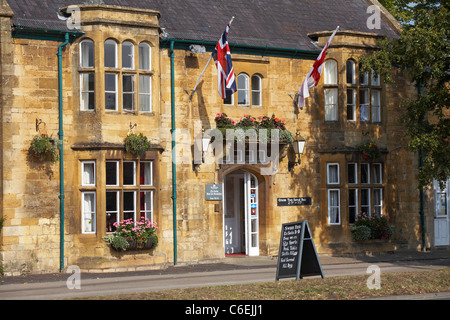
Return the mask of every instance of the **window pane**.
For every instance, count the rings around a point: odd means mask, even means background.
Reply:
[[[130,42],[124,42],[122,45],[122,67],[128,69],[134,69],[134,45]]]
[[[132,75],[123,75],[122,79],[123,95],[123,109],[126,110],[130,111],[134,110],[134,101],[135,91],[134,76]]]
[[[380,75],[373,72],[370,74],[372,75],[371,78],[371,85],[374,86],[380,86]]]
[[[328,184],[338,184],[339,182],[339,168],[338,164],[329,164],[327,165],[328,171],[327,169],[328,180]]]
[[[366,184],[370,183],[370,179],[369,164],[361,164],[361,182],[362,184]]]
[[[249,105],[249,80],[248,76],[244,74],[240,74],[237,78],[238,99],[238,104],[241,105]]]
[[[368,121],[369,119],[370,112],[369,107],[369,102],[368,89],[364,89],[359,91],[360,93],[359,101],[360,103],[360,120],[363,121]]]
[[[82,73],[81,76],[80,90],[81,92],[81,110],[85,111],[90,110],[94,110],[95,108],[95,77],[94,73]]]
[[[360,190],[361,202],[361,212],[370,215],[370,189],[362,189]]]
[[[382,165],[380,164],[373,164],[373,183],[376,184],[381,184],[382,182]]]
[[[374,210],[376,215],[381,216],[382,214],[382,206],[383,200],[382,189],[375,189],[373,190],[373,194],[374,200],[373,198],[374,204]]]
[[[349,164],[348,165],[348,183],[351,184],[356,184],[357,182],[357,164],[353,163]]]
[[[142,70],[150,70],[151,68],[151,54],[150,47],[149,45],[145,43],[141,43],[139,46],[139,69]]]
[[[347,89],[347,120],[356,120],[356,90],[354,89]]]
[[[338,89],[332,88],[334,89],[326,89],[324,90],[325,100],[325,121],[337,121],[338,119],[337,114],[338,116],[337,108],[338,110]]]
[[[153,191],[148,191],[144,192],[140,192],[140,217],[149,219],[151,221],[153,221],[153,207],[152,209],[153,203]]]
[[[116,228],[113,224],[119,220],[119,197],[118,199],[119,192],[117,191],[107,191],[106,194],[106,232],[114,232]]]
[[[369,82],[369,73],[367,72],[360,74],[360,85],[363,85],[367,86]]]
[[[117,75],[115,74],[110,74],[106,73],[105,76],[105,109],[108,110],[117,110]]]
[[[96,232],[95,219],[96,208],[95,207],[95,193],[91,192],[90,193],[84,192],[82,195],[82,232],[85,233],[92,233]]]
[[[436,216],[447,216],[447,197],[445,192],[436,192],[435,196],[436,198]]]
[[[89,162],[86,162],[82,163],[83,172],[82,173],[82,184],[83,186],[90,185],[95,185],[95,163]]]
[[[329,217],[328,217],[330,225],[331,224],[339,224],[340,222],[340,218],[339,213],[340,209],[339,196],[339,190],[329,190],[328,193],[328,211]]]
[[[256,76],[252,76],[252,105],[259,106],[261,105],[261,79],[259,76],[255,75]]]
[[[346,65],[346,80],[347,84],[355,84],[355,62],[351,60],[347,60]]]
[[[135,162],[123,162],[123,184],[126,185],[135,185]]]
[[[84,40],[86,41],[82,41],[80,45],[81,49],[81,67],[86,68],[93,68],[94,66],[94,44],[93,42],[89,40]]]
[[[124,190],[123,195],[123,211],[124,219],[131,219],[135,220],[135,192],[133,191],[129,192]]]
[[[357,200],[357,190],[355,189],[349,189],[349,223],[354,223],[357,216],[358,201]]]
[[[151,77],[149,76],[141,76],[143,75],[139,76],[139,110],[143,112],[151,112]]]
[[[106,40],[104,46],[104,53],[105,67],[116,68],[117,68],[117,43],[113,40]]]
[[[337,62],[334,60],[327,60],[326,62],[325,60],[324,84],[337,84]]]
[[[150,186],[153,184],[152,181],[152,162],[141,162],[140,165],[140,184],[143,185]]]
[[[380,106],[381,106],[380,99],[380,91],[378,90],[372,90],[371,93],[372,121],[375,122],[379,122],[381,121]]]
[[[114,185],[112,186],[118,185],[118,162],[116,161],[107,161],[106,164],[106,185]]]

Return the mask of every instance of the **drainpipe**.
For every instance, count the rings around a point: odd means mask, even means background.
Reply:
[[[177,206],[176,177],[176,153],[175,149],[176,145],[175,140],[176,127],[175,122],[175,82],[174,59],[174,43],[173,39],[170,43],[171,74],[171,118],[172,126],[171,130],[172,136],[172,188],[173,210],[173,223],[174,259],[174,265],[178,264],[177,263],[177,222],[176,218]]]
[[[59,129],[58,133],[60,142],[60,193],[59,197],[60,201],[60,272],[62,272],[64,268],[64,196],[64,170],[63,163],[64,165],[63,150],[63,92],[62,69],[62,48],[69,43],[69,34],[65,32],[65,41],[59,45],[57,54],[58,58],[58,73],[59,95]]]

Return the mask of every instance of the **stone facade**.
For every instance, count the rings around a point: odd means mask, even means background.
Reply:
[[[224,103],[217,93],[217,72],[213,62],[209,65],[191,101],[189,95],[210,56],[177,49],[173,51],[176,142],[176,242],[174,244],[172,184],[172,130],[171,52],[168,40],[160,39],[159,11],[98,5],[81,6],[82,35],[64,47],[62,57],[64,152],[64,266],[77,265],[84,270],[136,270],[162,267],[174,263],[175,247],[178,261],[184,263],[224,259],[224,201],[205,201],[205,184],[225,184],[227,176],[240,170],[251,173],[258,181],[259,255],[277,255],[281,225],[291,221],[308,220],[318,252],[326,253],[420,248],[419,193],[415,186],[419,158],[406,148],[408,140],[398,118],[400,100],[416,95],[416,91],[400,73],[395,75],[398,80],[395,85],[385,85],[382,80],[375,90],[380,91],[381,117],[378,121],[361,121],[358,107],[353,120],[348,121],[347,92],[353,89],[359,95],[362,89],[359,83],[348,85],[346,78],[347,61],[354,58],[356,75],[359,58],[375,48],[378,35],[359,32],[339,31],[329,49],[327,59],[335,60],[337,68],[337,84],[324,84],[324,79],[313,89],[304,109],[294,107],[294,97],[315,58],[285,57],[247,53],[232,54],[235,74],[257,75],[261,81],[261,103],[257,106],[240,106],[236,94],[232,105]],[[3,1],[0,17],[1,133],[1,170],[0,215],[7,218],[0,234],[0,264],[5,274],[53,272],[60,268],[60,176],[58,163],[39,162],[27,152],[34,135],[45,133],[57,139],[59,122],[58,105],[58,41],[11,37],[11,11]],[[288,171],[288,162],[296,160],[291,145],[281,146],[277,174],[264,175],[264,164],[217,164],[211,148],[205,156],[205,162],[193,170],[194,143],[201,131],[215,128],[215,116],[223,112],[236,121],[248,113],[255,117],[274,114],[285,121],[287,129],[294,133],[298,131],[306,140],[305,154],[301,155],[301,164]],[[133,194],[133,209],[137,217],[143,208],[144,194],[152,197],[151,213],[158,224],[159,245],[156,249],[122,253],[114,251],[102,239],[108,232],[108,212],[118,212],[120,220],[125,217],[127,196]],[[374,189],[382,190],[382,214],[388,216],[394,227],[394,236],[390,242],[367,248],[351,240],[349,210],[349,189],[367,190],[374,197]],[[379,168],[383,180],[378,183],[350,185],[348,178],[348,164],[356,164],[359,177],[361,164],[366,162],[355,148],[367,139],[375,141],[382,152],[377,169],[369,163],[370,173]],[[130,128],[149,137],[153,149],[138,158],[124,152],[123,141]],[[337,119],[326,121],[324,91],[328,89],[337,89]],[[83,109],[83,75],[94,74],[93,91],[96,106]],[[94,227],[84,229],[83,205],[89,195],[93,195],[95,212]],[[139,86],[141,77],[151,78],[151,111],[141,109],[137,101],[143,101],[144,90]],[[329,213],[330,190],[339,190],[339,222],[330,224]],[[105,43],[108,39],[116,42],[117,65],[105,67]],[[277,205],[277,198],[311,197],[311,205],[282,207]],[[129,111],[124,107],[126,96],[125,82],[133,78],[134,107]],[[82,44],[85,40],[93,44],[93,65],[83,65]],[[340,180],[337,184],[328,184],[328,164],[338,164]],[[134,49],[133,68],[125,68],[119,63],[128,57],[124,42],[129,42]],[[151,48],[150,68],[142,67],[140,47],[144,43]],[[118,183],[111,185],[107,180],[107,162],[117,165]],[[332,32],[326,31],[309,35],[322,48]],[[85,164],[95,167],[94,183],[85,183],[83,176]],[[152,183],[148,184],[137,179],[148,163],[151,167]],[[117,108],[107,110],[106,91],[115,93]],[[134,166],[134,183],[125,183],[126,169],[131,162]],[[116,77],[115,88],[108,90],[107,73]],[[110,208],[111,195],[117,195],[117,208]],[[433,217],[431,207],[427,212],[427,231]],[[427,238],[427,247],[432,246],[432,239]],[[374,213],[375,204],[373,200],[369,205]]]

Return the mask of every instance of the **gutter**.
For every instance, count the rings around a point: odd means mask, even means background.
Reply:
[[[173,211],[173,236],[174,246],[173,250],[174,258],[174,265],[178,264],[177,263],[177,222],[176,218],[177,206],[177,192],[176,188],[177,184],[176,177],[176,149],[175,151],[176,143],[175,138],[176,134],[175,111],[175,71],[174,69],[175,65],[174,61],[175,57],[174,52],[174,41],[171,39],[170,46],[171,74],[171,121],[172,129],[171,127],[172,141],[172,189]]]
[[[321,51],[314,51],[298,49],[276,47],[264,46],[256,46],[233,43],[229,42],[230,48],[233,54],[259,55],[263,56],[280,57],[295,59],[316,60]],[[164,39],[160,41],[160,48],[173,48],[176,50],[182,50],[189,51],[189,45],[194,44],[205,46],[207,52],[212,52],[218,42],[199,40],[173,39]]]

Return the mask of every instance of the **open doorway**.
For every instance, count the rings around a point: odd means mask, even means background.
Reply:
[[[258,181],[255,175],[243,170],[238,170],[227,175],[224,181],[225,200],[224,205],[224,234],[225,254],[244,254],[250,256],[259,256],[259,216]]]

